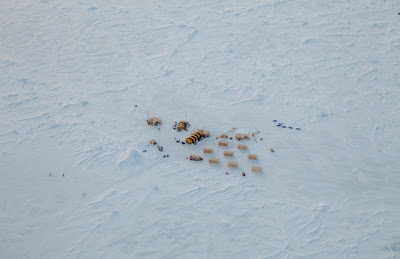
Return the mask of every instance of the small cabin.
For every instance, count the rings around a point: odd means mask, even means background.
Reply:
[[[249,135],[248,134],[236,133],[235,135],[235,139],[238,140],[242,140],[249,139]]]
[[[258,155],[254,154],[248,154],[248,159],[251,160],[257,160],[258,159]]]
[[[215,158],[211,158],[208,160],[210,164],[219,164],[219,159]]]
[[[252,171],[254,172],[261,173],[262,172],[262,168],[257,166],[252,166]]]
[[[224,151],[223,155],[226,156],[230,156],[231,158],[234,154],[234,152],[230,151]]]
[[[153,126],[158,126],[159,124],[163,124],[162,123],[160,119],[156,117],[152,117],[152,118],[147,119],[147,124]]]
[[[228,162],[228,167],[233,168],[237,168],[238,167],[238,163],[236,162]]]
[[[227,139],[228,137],[226,133],[224,133],[220,135],[220,139],[221,138]]]
[[[226,141],[218,141],[218,146],[228,146],[228,142]]]
[[[203,153],[208,153],[209,154],[213,153],[213,148],[203,148]]]
[[[248,146],[247,145],[239,144],[238,144],[237,148],[240,150],[248,150]]]
[[[191,154],[190,156],[189,154],[189,160],[196,161],[201,161],[204,159],[198,155]]]
[[[157,143],[158,142],[154,139],[151,139],[149,143],[153,145],[156,145]]]
[[[202,129],[198,129],[198,132],[199,130],[202,134],[202,137],[205,138],[209,137],[210,136],[210,132],[206,130]]]

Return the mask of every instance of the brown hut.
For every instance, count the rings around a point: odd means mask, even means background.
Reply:
[[[219,159],[215,158],[211,158],[207,161],[209,161],[209,163],[214,164],[219,164]]]
[[[153,145],[156,145],[157,143],[158,142],[154,139],[151,139],[149,143]]]
[[[235,168],[239,167],[238,166],[238,163],[236,162],[228,162],[228,167]]]
[[[209,154],[213,153],[213,148],[203,148],[203,153],[209,153]]]
[[[189,154],[189,159],[193,161],[201,161],[204,159],[198,155],[191,154],[190,156]]]
[[[261,173],[262,172],[262,168],[257,166],[252,166],[252,171],[254,172]]]
[[[198,129],[198,132],[199,130],[202,134],[202,137],[205,138],[209,137],[210,136],[210,132],[206,130],[202,129]]]
[[[258,159],[258,155],[254,154],[248,154],[248,159],[251,160],[257,160]]]
[[[218,146],[228,146],[228,142],[226,141],[218,141]]]
[[[232,157],[234,154],[234,152],[230,151],[224,151],[223,155],[224,153],[224,156],[228,156]]]
[[[147,119],[147,124],[152,126],[156,126],[163,123],[161,121],[160,119],[156,117],[152,117],[152,118]]]
[[[235,139],[238,140],[242,140],[249,139],[249,135],[248,134],[236,133],[235,135]]]
[[[246,145],[240,144],[239,143],[237,148],[240,150],[248,150],[248,146]]]
[[[228,137],[226,133],[224,133],[220,135],[220,138],[226,138],[224,139],[228,138]]]

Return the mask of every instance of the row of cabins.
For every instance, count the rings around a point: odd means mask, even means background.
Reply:
[[[252,166],[251,170],[255,172],[261,173],[262,172],[262,168],[258,166]],[[219,164],[219,159],[217,158],[209,158],[209,160],[208,160],[210,164]],[[229,168],[238,168],[238,163],[236,162],[228,162],[228,164],[227,164]]]
[[[201,161],[204,159],[199,156],[193,154],[189,156],[190,161],[191,160],[197,161]],[[220,160],[217,158],[209,158],[208,162],[211,164],[219,164]],[[252,166],[251,170],[254,172],[262,173],[262,168],[258,166]],[[228,162],[227,166],[230,168],[238,168],[238,163],[236,162]]]
[[[248,154],[248,159],[251,160],[256,160],[258,159],[258,155],[254,154]],[[212,154],[213,152],[213,148],[204,148],[203,151],[203,153],[208,154]],[[234,156],[234,152],[232,151],[224,151],[223,155],[226,156],[232,157]]]
[[[241,140],[249,139],[249,135],[247,134],[236,133],[235,135],[235,139],[240,141]],[[211,164],[219,164],[219,161],[220,162],[218,158],[209,158],[208,162]],[[213,148],[203,148],[203,153],[207,154],[211,154],[214,152]],[[250,160],[258,160],[258,155],[254,154],[248,154],[247,158]],[[238,167],[238,163],[236,162],[228,162],[227,166],[230,168],[236,168]],[[226,141],[218,141],[218,146],[225,147],[229,146],[229,143]],[[223,155],[227,157],[232,157],[234,156],[234,152],[230,151],[224,151]],[[248,150],[248,146],[243,144],[238,144],[237,148],[240,150]],[[255,172],[262,172],[262,168],[258,166],[252,166],[251,170]],[[197,157],[201,158],[200,157],[195,155],[191,155],[191,160],[197,160]],[[224,138],[227,139],[228,137],[225,133],[220,135],[220,138]]]

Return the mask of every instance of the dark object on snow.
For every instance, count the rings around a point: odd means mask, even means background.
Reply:
[[[227,175],[228,175],[228,172],[224,173]]]
[[[162,123],[160,119],[156,117],[152,117],[152,118],[147,119],[147,124],[153,126],[158,126],[159,124],[163,124]]]
[[[279,124],[275,126],[279,127],[282,126],[280,125],[282,124]]]
[[[136,104],[135,107],[138,107]]]
[[[198,155],[191,154],[190,156],[189,154],[189,160],[194,161],[201,161],[204,159]]]
[[[242,176],[246,176],[245,172],[242,172]]]
[[[142,152],[147,152],[147,150],[143,150]]]
[[[286,128],[286,126],[282,126],[282,128]]]
[[[64,173],[62,176],[64,177]]]
[[[296,130],[300,130],[300,128],[296,128]]]
[[[49,176],[51,176],[51,173],[49,173]]]
[[[293,129],[293,127],[288,127],[289,129]]]
[[[185,142],[180,142],[183,144],[185,144]]]
[[[270,148],[270,152],[275,152],[273,148]]]
[[[277,122],[277,120],[273,120],[273,122]]]

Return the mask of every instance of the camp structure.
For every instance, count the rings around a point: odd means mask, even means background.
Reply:
[[[189,156],[189,160],[196,161],[201,161],[204,159],[198,155],[192,154],[190,155]]]
[[[208,160],[210,164],[219,164],[219,159],[217,158],[211,158]]]
[[[259,132],[260,134],[260,131],[256,131],[252,133],[252,137],[256,136]]]
[[[203,153],[209,153],[209,154],[213,153],[213,148],[203,148]]]
[[[236,162],[228,162],[228,167],[233,168],[237,168],[238,167],[238,163]]]
[[[210,134],[209,131],[201,129],[198,129],[185,140],[187,144],[195,144],[203,138],[209,137]]]
[[[224,138],[227,139],[228,137],[226,133],[224,133],[220,135],[220,138]]]
[[[252,171],[254,172],[261,173],[262,172],[262,168],[257,166],[252,166]]]
[[[228,142],[226,141],[218,141],[218,146],[228,146]]]
[[[257,160],[258,159],[258,155],[254,154],[248,154],[248,159],[251,160]]]
[[[163,123],[161,121],[159,118],[155,117],[150,117],[152,118],[147,119],[147,124],[152,126],[156,126]]]
[[[248,150],[248,146],[247,145],[239,144],[238,144],[237,148],[240,150]]]
[[[180,121],[176,129],[177,129],[177,131],[187,130],[190,125],[186,120],[182,120],[184,121]]]
[[[230,156],[231,158],[234,154],[234,152],[230,151],[224,151],[223,155],[226,156]]]
[[[236,133],[235,135],[235,139],[238,140],[242,140],[249,139],[249,135],[248,134]]]
[[[202,129],[197,129],[197,131],[201,132],[203,138],[206,138],[210,136],[210,132],[208,130]]]
[[[154,139],[151,139],[149,143],[153,145],[156,145],[157,143],[158,142]]]
[[[187,144],[195,144],[202,139],[202,132],[201,132],[198,130],[193,133],[185,140]]]

